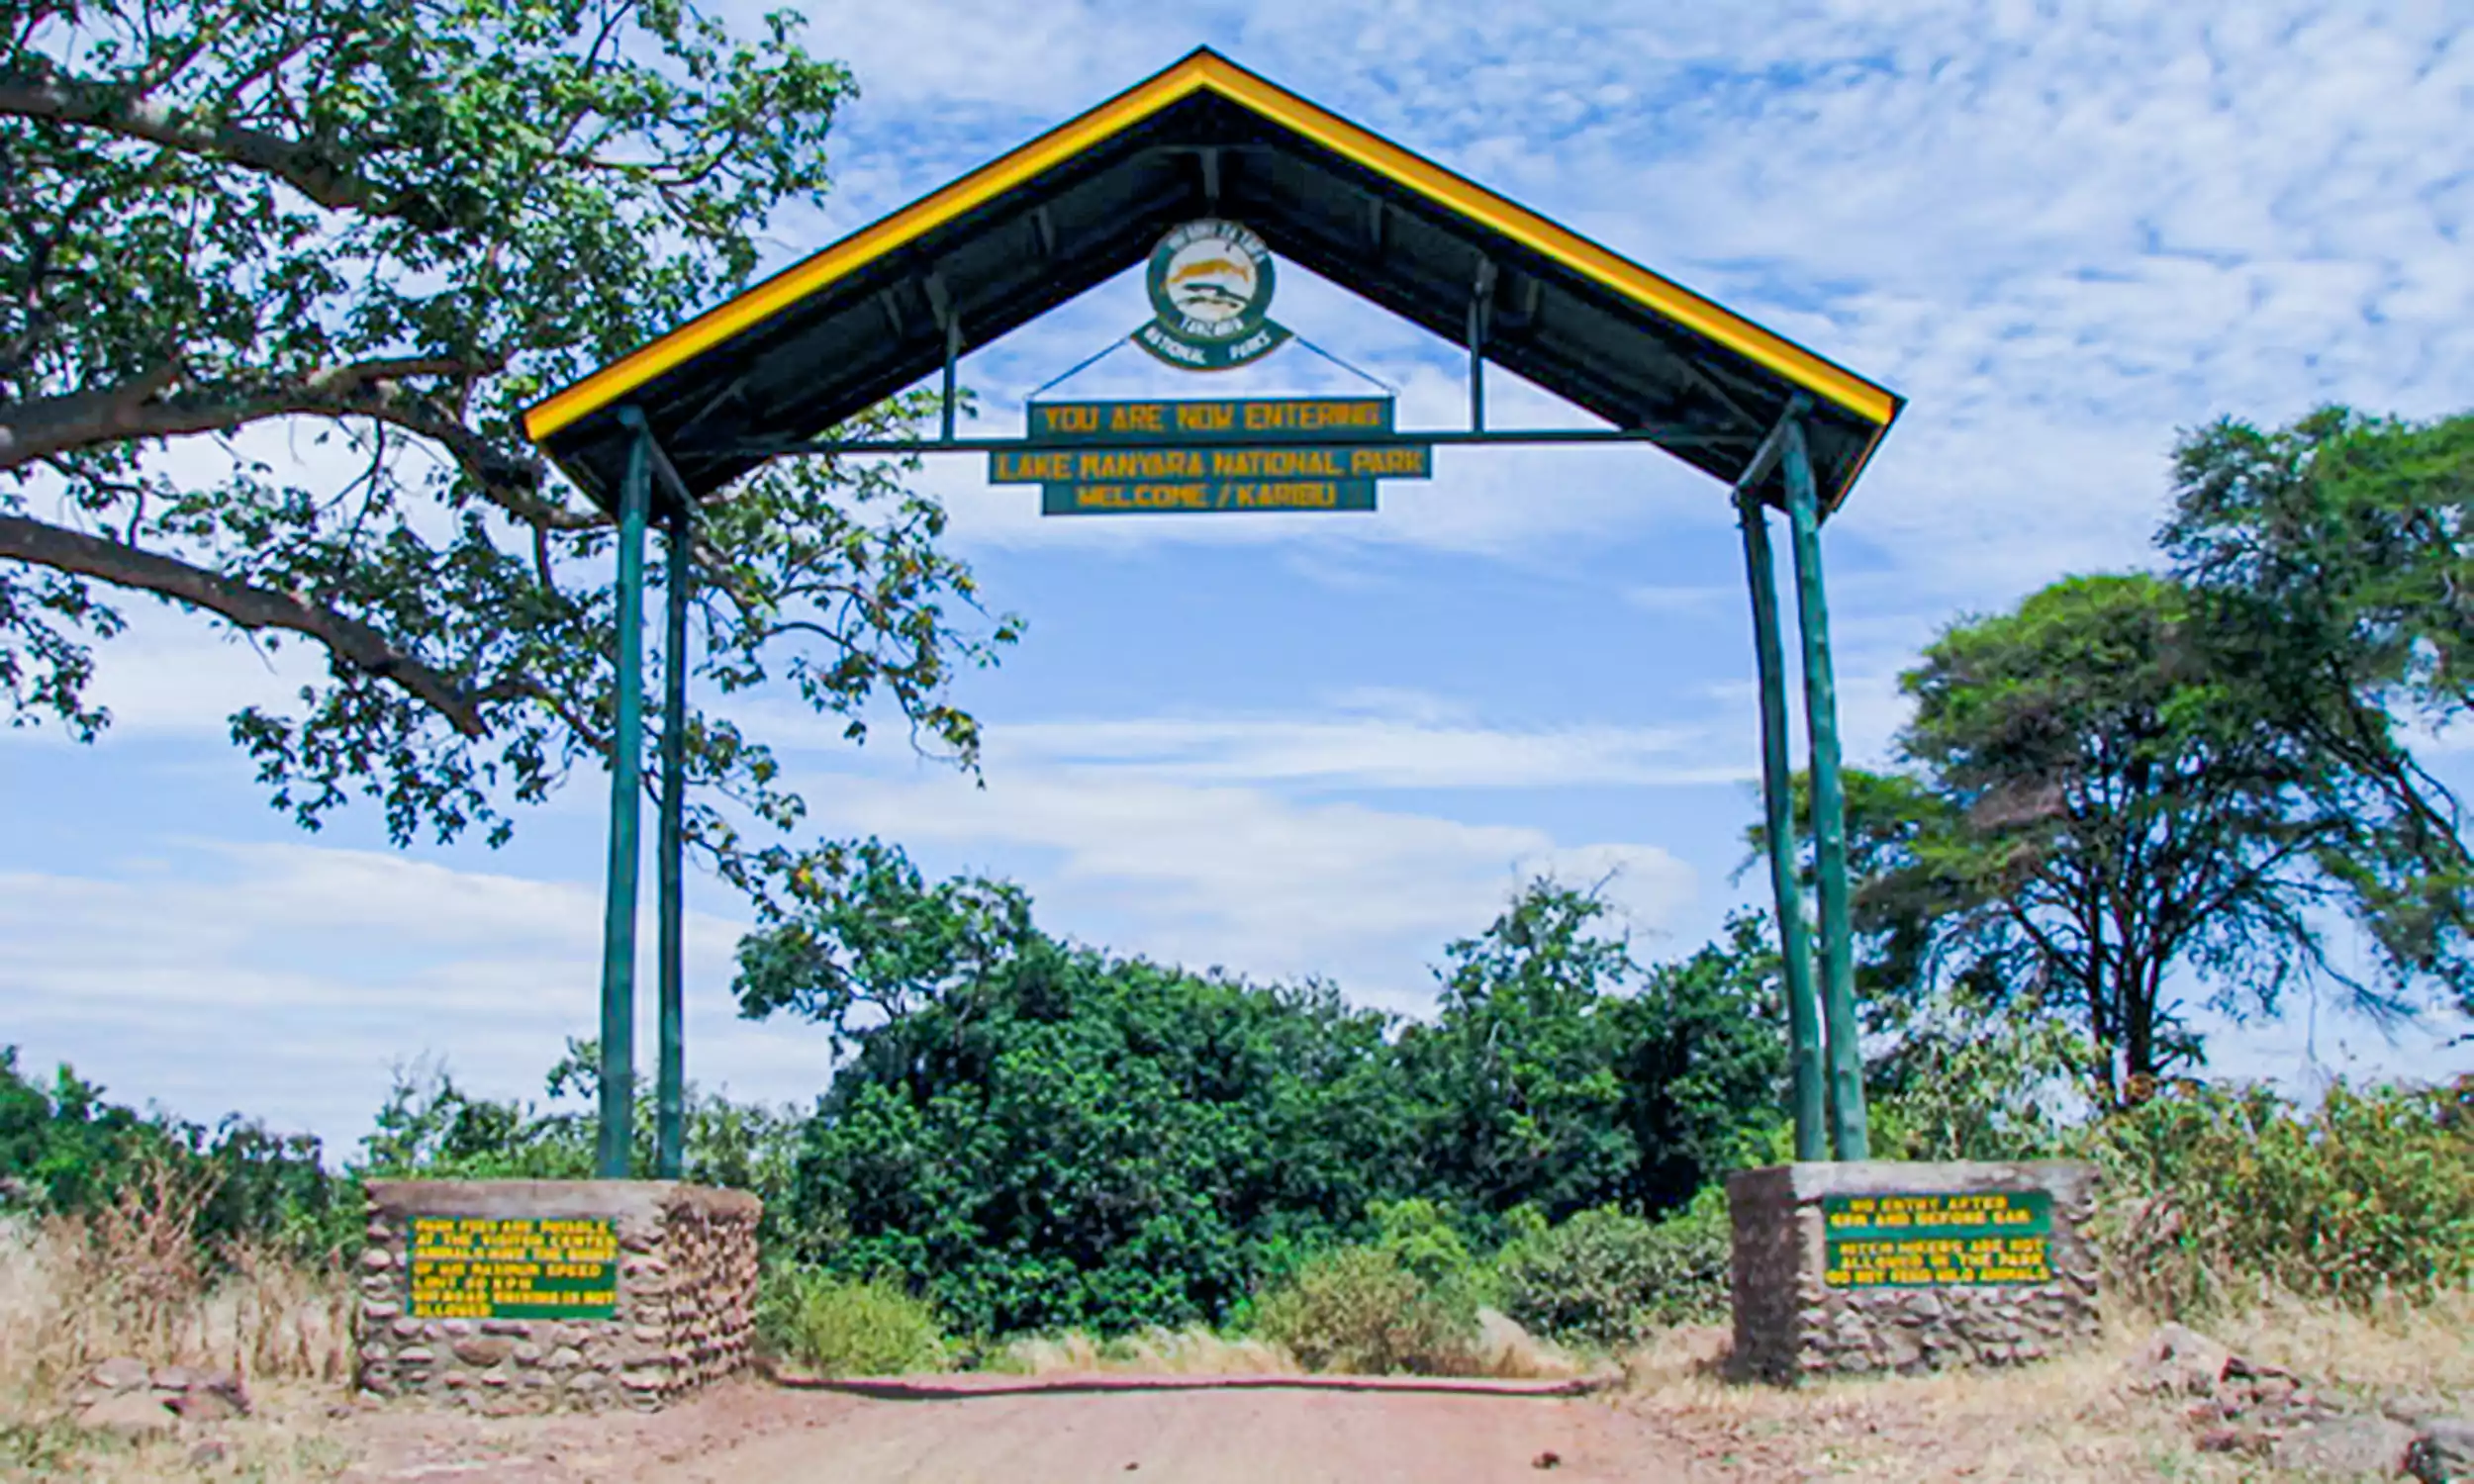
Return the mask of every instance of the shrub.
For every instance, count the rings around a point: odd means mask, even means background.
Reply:
[[[1705,1189],[1683,1213],[1656,1224],[1609,1207],[1580,1212],[1560,1225],[1516,1239],[1498,1258],[1497,1270],[1506,1312],[1524,1327],[1562,1342],[1612,1349],[1634,1344],[1662,1325],[1719,1320],[1727,1311],[1731,1246],[1723,1190]]]
[[[1339,1372],[1447,1374],[1467,1368],[1472,1361],[1473,1314],[1461,1312],[1452,1296],[1438,1293],[1386,1246],[1340,1248],[1308,1261],[1290,1278],[1260,1297],[1255,1315],[1261,1336],[1285,1346],[1308,1369]]]
[[[2189,1084],[2108,1119],[2088,1134],[2089,1152],[2106,1173],[2108,1193],[2097,1230],[2119,1291],[2164,1316],[2195,1315],[2220,1305],[2233,1287],[2261,1285],[2362,1308],[2390,1295],[2422,1300],[2474,1282],[2474,1120],[2465,1116],[2474,1078],[2453,1088],[2332,1087],[2316,1110],[2300,1110],[2265,1089]]]
[[[760,1338],[771,1352],[811,1373],[830,1376],[883,1375],[944,1367],[948,1347],[933,1307],[908,1292],[898,1276],[888,1273],[865,1280],[851,1280],[805,1268],[778,1268],[766,1275],[760,1292],[757,1318]]]
[[[1494,1284],[1492,1269],[1472,1252],[1467,1239],[1439,1203],[1429,1199],[1415,1198],[1391,1202],[1373,1202],[1367,1211],[1378,1232],[1372,1245],[1387,1252],[1402,1269],[1414,1277],[1457,1323],[1474,1324],[1477,1306],[1492,1301]]]

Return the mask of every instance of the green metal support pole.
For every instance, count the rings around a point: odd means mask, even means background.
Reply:
[[[687,685],[689,596],[692,580],[692,513],[681,501],[669,516],[667,542],[665,659],[665,694],[660,747],[662,773],[657,853],[659,1011],[656,1155],[656,1178],[675,1179],[682,1177],[684,1141],[683,964],[683,841],[685,717]]]
[[[1820,915],[1823,1017],[1827,1034],[1833,1152],[1838,1160],[1859,1160],[1869,1158],[1861,1058],[1855,1012],[1844,804],[1834,681],[1820,544],[1818,499],[1802,422],[1791,420],[1783,453],[1787,509],[1791,525],[1803,654],[1805,703],[1811,751],[1810,768],[1817,889]]]
[[[633,1083],[632,1043],[641,777],[643,559],[650,491],[650,435],[639,411],[621,408],[618,420],[631,432],[618,505],[617,705],[613,731],[613,784],[601,1013],[597,1175],[603,1179],[623,1179],[629,1176]]]
[[[1790,1061],[1795,1158],[1802,1162],[1828,1159],[1821,1020],[1814,990],[1812,944],[1804,917],[1796,867],[1797,834],[1793,825],[1783,655],[1778,619],[1773,563],[1763,505],[1749,493],[1738,501],[1753,610],[1760,697],[1763,799],[1770,871],[1780,941],[1790,1036]]]

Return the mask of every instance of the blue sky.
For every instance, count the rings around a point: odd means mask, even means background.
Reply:
[[[1233,5],[860,0],[809,7],[809,45],[852,62],[864,91],[837,132],[838,190],[826,211],[785,214],[767,242],[769,267],[807,252],[1207,43],[1290,88],[1550,215],[1907,395],[1912,405],[1827,540],[1852,760],[1886,761],[1900,667],[1954,614],[1998,608],[2059,575],[2144,562],[2175,430],[2224,413],[2281,420],[2329,399],[2421,417],[2474,405],[2473,53],[2463,4],[1438,4],[1409,0]],[[1027,642],[958,693],[989,726],[985,790],[882,742],[856,753],[777,698],[752,703],[829,831],[897,837],[932,870],[1001,872],[1031,887],[1047,925],[1092,942],[1267,977],[1321,973],[1367,1003],[1419,1011],[1445,941],[1478,930],[1524,873],[1605,876],[1649,956],[1688,953],[1763,879],[1735,880],[1757,754],[1741,557],[1722,490],[1648,451],[1443,449],[1431,484],[1389,484],[1380,514],[1040,520],[1033,489],[988,489],[972,460],[930,472],[996,606],[1029,619]],[[305,837],[268,810],[223,731],[233,708],[288,695],[286,668],[164,613],[143,613],[99,684],[117,725],[91,749],[37,731],[0,736],[0,1041],[194,1118],[238,1108],[347,1144],[363,1132],[393,1065],[431,1058],[491,1093],[533,1093],[565,1037],[593,1031],[606,788],[590,776],[528,820],[514,846],[390,853],[365,814]],[[726,988],[737,906],[701,879],[691,883],[690,1072],[742,1096],[806,1097],[826,1067],[820,1034],[733,1020]],[[1284,271],[1278,318],[1400,388],[1404,425],[1456,425],[1466,407],[1455,353],[1298,270]],[[2255,1075],[2465,1069],[2439,1022],[2397,1039],[2302,1004],[2286,1022],[2223,1036],[2219,1067]],[[964,364],[993,433],[1019,429],[1021,396],[1146,317],[1131,275]],[[1207,389],[1122,352],[1066,386],[1085,396],[1195,394]],[[1293,348],[1207,391],[1341,391],[1358,385]],[[1492,421],[1571,421],[1573,417],[1495,372]],[[2474,781],[2458,750],[2431,743],[2444,777]]]

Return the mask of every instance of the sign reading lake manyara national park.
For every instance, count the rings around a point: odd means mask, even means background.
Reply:
[[[1025,444],[990,453],[991,483],[1041,485],[1043,514],[1254,510],[1375,510],[1379,479],[1432,477],[1432,444],[1396,435],[1391,398],[1354,397],[1030,403]],[[1150,258],[1145,281],[1156,317],[1128,337],[1165,364],[1190,371],[1224,370],[1260,359],[1294,336],[1267,317],[1275,285],[1275,265],[1261,237],[1234,222],[1208,218],[1180,225],[1161,239]]]
[[[1230,510],[1374,510],[1378,479],[1432,477],[1432,444],[1395,438],[1389,398],[1032,403],[1025,448],[992,451],[988,477],[993,484],[1040,484],[1043,514],[1068,514]]]
[[[1825,1284],[1831,1288],[2041,1285],[2050,1281],[2051,1195],[2045,1191],[1825,1196]]]

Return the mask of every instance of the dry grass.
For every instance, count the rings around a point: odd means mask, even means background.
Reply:
[[[1179,1330],[1153,1329],[1105,1342],[1083,1332],[1014,1339],[982,1364],[990,1371],[1033,1375],[1114,1373],[1169,1375],[1300,1375],[1308,1371],[1285,1346],[1257,1339],[1224,1337],[1204,1329],[1190,1327]],[[1563,1379],[1582,1374],[1587,1367],[1561,1348],[1521,1333],[1499,1334],[1483,1333],[1454,1374],[1510,1379]]]
[[[1804,1477],[1898,1480],[2233,1479],[2244,1476],[2236,1468],[2212,1473],[2191,1445],[2171,1408],[2129,1395],[2118,1383],[2139,1337],[2126,1329],[2095,1351],[2019,1370],[1827,1382],[1793,1390],[1728,1383],[1721,1378],[1727,1347],[1724,1331],[1698,1329],[1666,1337],[1629,1361],[1627,1405],[1643,1410],[1691,1447],[1702,1465],[1752,1478]]]
[[[331,1401],[350,1362],[350,1290],[341,1271],[303,1266],[265,1249],[226,1252],[221,1273],[211,1272],[195,1240],[197,1218],[213,1185],[159,1163],[147,1165],[112,1205],[89,1217],[0,1224],[0,1477],[135,1480],[201,1476],[188,1462],[195,1436],[136,1446],[84,1434],[73,1425],[75,1395],[96,1362],[114,1355],[234,1373],[261,1400],[309,1391],[287,1383],[315,1383]],[[336,1448],[277,1406],[217,1430],[227,1452],[214,1468],[271,1482],[330,1478],[341,1467]]]
[[[990,1370],[1030,1375],[1108,1372],[1189,1375],[1301,1374],[1302,1367],[1282,1347],[1252,1339],[1229,1339],[1200,1328],[1154,1329],[1106,1342],[1081,1332],[1016,1339],[1004,1345],[985,1367]]]
[[[2474,1415],[2474,1291],[2459,1290],[2423,1305],[2395,1304],[2368,1316],[2326,1304],[2270,1295],[2235,1317],[2206,1328],[2243,1355],[2286,1367],[2340,1395],[2363,1404]]]
[[[1750,1478],[1804,1477],[1897,1480],[2254,1480],[2287,1477],[2255,1459],[2200,1453],[2176,1399],[2141,1396],[2126,1385],[2133,1361],[2155,1322],[2134,1314],[2110,1323],[2102,1344],[2080,1354],[2020,1369],[1829,1382],[1795,1390],[1729,1384],[1722,1377],[1730,1342],[1723,1328],[1676,1329],[1627,1358],[1625,1405],[1647,1412],[1690,1444],[1703,1463]],[[2366,1317],[2331,1306],[2284,1298],[2263,1302],[2209,1330],[2240,1354],[2293,1369],[2330,1395],[2365,1410],[2404,1404],[2420,1410],[2474,1411],[2474,1296],[2459,1293],[2432,1304]]]
[[[213,1187],[152,1162],[115,1203],[89,1218],[63,1217],[0,1227],[0,1399],[37,1400],[72,1389],[100,1359],[127,1354],[154,1363],[229,1370],[241,1377],[341,1381],[349,1367],[351,1293],[342,1271],[305,1265],[268,1248],[244,1247],[226,1251],[221,1273],[210,1272],[195,1240],[195,1219]]]
[[[215,1425],[209,1434],[189,1432],[138,1444],[82,1433],[56,1418],[35,1422],[0,1422],[0,1478],[72,1481],[82,1484],[159,1484],[172,1480],[248,1481],[252,1484],[323,1484],[342,1478],[353,1461],[353,1449],[333,1436],[327,1409],[334,1397],[332,1389],[291,1382],[260,1389],[251,1416]]]

